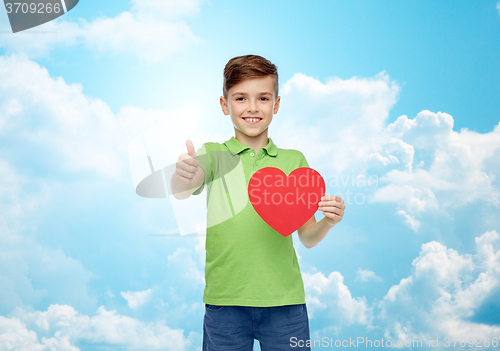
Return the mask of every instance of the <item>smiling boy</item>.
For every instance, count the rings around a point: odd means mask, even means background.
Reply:
[[[207,189],[207,226],[205,279],[206,283],[203,300],[205,304],[205,314],[203,326],[203,351],[252,350],[254,339],[259,340],[262,351],[271,350],[311,350],[306,346],[299,348],[291,340],[303,340],[302,346],[309,338],[309,327],[303,282],[291,235],[284,237],[264,222],[256,212],[249,201],[247,190],[249,180],[256,171],[265,167],[276,167],[288,175],[296,168],[309,166],[304,156],[299,150],[278,148],[268,135],[268,128],[279,108],[281,98],[278,94],[278,76],[276,66],[264,58],[256,55],[234,57],[227,64],[224,71],[223,96],[219,99],[223,113],[231,118],[236,135],[223,143],[206,143],[196,152],[190,139],[186,143],[188,152],[179,156],[171,185],[175,197],[181,199],[200,194],[206,185]],[[345,207],[342,199],[336,196],[324,196],[318,206],[325,217],[317,222],[314,215],[297,230],[300,241],[306,248],[311,248],[321,241],[333,226],[342,219]]]

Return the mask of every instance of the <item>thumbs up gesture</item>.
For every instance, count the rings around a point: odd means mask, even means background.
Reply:
[[[186,184],[188,184],[192,182],[199,169],[199,162],[197,158],[194,146],[191,140],[186,141],[187,152],[180,155],[176,165],[175,177],[180,181]]]

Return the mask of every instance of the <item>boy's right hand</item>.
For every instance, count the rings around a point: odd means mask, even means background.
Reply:
[[[186,141],[187,151],[189,152],[180,155],[178,160],[176,163],[176,168],[175,175],[178,180],[186,184],[188,184],[192,182],[199,168],[199,162],[197,158],[194,146],[190,139]]]

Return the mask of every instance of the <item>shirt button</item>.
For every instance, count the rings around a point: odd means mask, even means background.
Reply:
[[[251,156],[253,157],[255,154],[254,152],[251,152],[250,155]]]

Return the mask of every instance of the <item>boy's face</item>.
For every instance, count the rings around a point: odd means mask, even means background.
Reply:
[[[256,137],[262,134],[268,127],[272,120],[274,114],[278,112],[280,97],[274,96],[274,82],[271,75],[262,77],[247,79],[235,85],[227,91],[227,99],[223,97],[220,98],[220,104],[225,115],[230,115],[235,129],[241,133],[249,137]],[[248,118],[253,117],[259,118],[257,122],[253,122]]]

